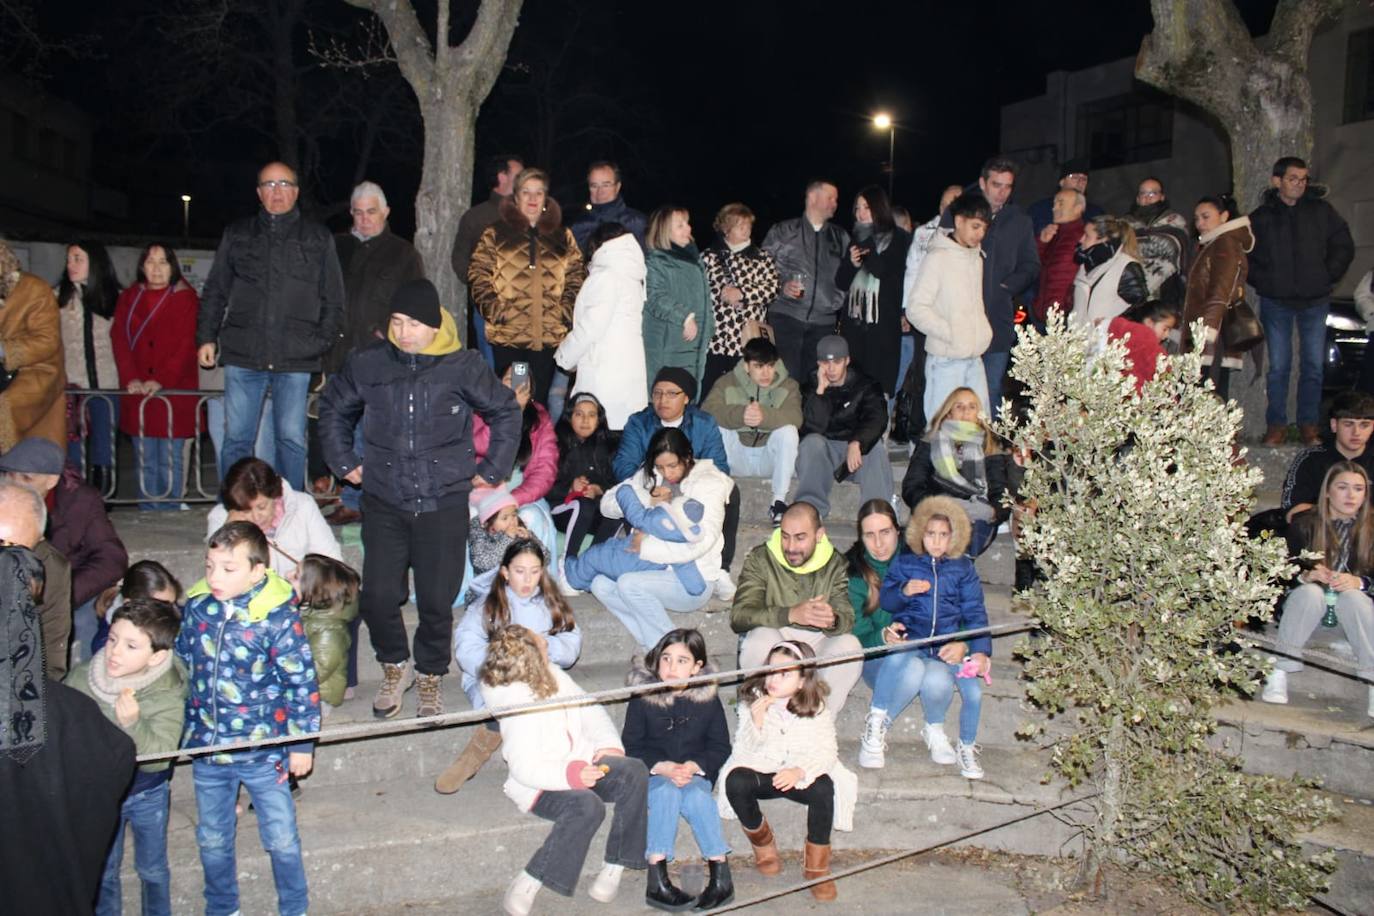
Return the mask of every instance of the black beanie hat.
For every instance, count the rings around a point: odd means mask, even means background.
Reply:
[[[390,308],[391,314],[403,314],[429,327],[438,329],[441,325],[441,311],[439,297],[435,287],[428,279],[417,279],[406,282],[398,288],[392,298]]]
[[[696,399],[698,387],[695,379],[688,370],[680,367],[663,367],[656,375],[654,379],[654,386],[661,381],[676,385],[687,395],[689,402]]]

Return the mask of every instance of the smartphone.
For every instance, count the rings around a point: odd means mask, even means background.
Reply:
[[[516,361],[511,364],[511,386],[512,390],[517,390],[529,384],[529,366],[528,362],[522,361]]]

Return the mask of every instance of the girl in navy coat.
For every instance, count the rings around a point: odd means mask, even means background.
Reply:
[[[733,899],[733,888],[721,822],[711,790],[732,748],[725,714],[714,683],[686,686],[672,683],[715,670],[709,666],[704,638],[696,629],[674,629],[663,636],[640,664],[637,659],[627,678],[628,685],[663,683],[666,689],[636,695],[628,702],[622,738],[627,755],[641,759],[650,772],[647,856],[650,874],[646,902],[656,908],[674,911],[696,904],[696,909],[713,909]],[[672,884],[667,874],[667,862],[672,858],[679,817],[688,821],[709,869],[709,882],[700,897],[694,899]]]
[[[934,496],[917,504],[904,534],[912,553],[896,556],[889,567],[880,594],[880,606],[892,614],[892,621],[883,634],[889,646],[988,626],[983,590],[972,560],[965,556],[972,526],[958,502],[947,496]],[[975,742],[980,715],[982,678],[989,678],[991,641],[985,634],[965,641],[954,640],[887,655],[877,676],[863,741],[884,744],[891,721],[918,695],[927,718],[922,734],[934,762],[945,765],[958,763],[965,778],[982,778]],[[957,749],[952,748],[942,726],[956,685],[962,698]]]

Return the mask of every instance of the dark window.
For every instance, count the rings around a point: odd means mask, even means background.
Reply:
[[[1078,157],[1088,159],[1092,170],[1167,158],[1172,156],[1173,98],[1149,87],[1141,86],[1129,93],[1079,104],[1077,114]]]
[[[1347,123],[1374,118],[1374,27],[1351,33],[1348,37],[1343,123]]]
[[[28,118],[17,112],[12,112],[12,130],[11,153],[16,160],[26,160],[30,157],[29,146],[30,123]]]

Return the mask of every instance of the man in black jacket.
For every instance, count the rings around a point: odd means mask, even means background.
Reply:
[[[332,236],[323,224],[305,218],[296,206],[299,190],[293,169],[275,161],[259,171],[257,192],[262,208],[256,215],[231,224],[224,232],[202,295],[197,329],[198,361],[204,369],[214,368],[217,357],[225,367],[226,438],[219,456],[221,477],[237,460],[252,454],[264,401],[270,390],[273,416],[267,434],[275,435],[276,471],[296,489],[304,491],[306,471],[306,403],[310,374],[320,370],[322,357],[336,344],[343,318],[343,280]]]
[[[803,393],[803,422],[796,469],[797,485],[794,501],[804,501],[815,507],[823,519],[828,513],[831,484],[852,477],[859,486],[862,501],[873,499],[888,501],[894,496],[892,471],[882,438],[887,422],[886,402],[880,384],[850,365],[848,345],[844,338],[833,334],[822,339],[817,346],[817,368]]]
[[[384,678],[373,705],[375,716],[388,719],[400,713],[404,693],[414,684],[419,696],[417,716],[437,715],[443,711],[441,679],[449,667],[453,604],[460,586],[469,519],[469,494],[475,482],[494,486],[509,477],[521,435],[521,414],[512,391],[503,385],[475,351],[461,349],[452,315],[441,307],[436,289],[423,278],[403,284],[393,299],[387,339],[354,352],[325,388],[320,406],[320,436],[329,466],[339,478],[362,487],[364,567],[360,605]],[[406,570],[413,570],[419,623],[414,636],[414,669],[400,610],[408,597]],[[476,412],[490,428],[490,445],[481,462],[474,458],[472,418]],[[353,430],[362,418],[362,454],[354,452]]]
[[[451,256],[452,266],[458,278],[466,284],[473,252],[484,231],[499,220],[501,203],[512,194],[515,180],[524,167],[522,158],[512,154],[499,154],[487,158],[479,175],[490,189],[488,198],[465,211],[460,219]],[[468,311],[476,347],[489,366],[495,367],[494,355],[486,337],[485,322],[469,294]]]
[[[1299,374],[1296,407],[1300,436],[1305,445],[1317,445],[1321,440],[1319,422],[1330,292],[1348,268],[1354,256],[1353,238],[1345,221],[1324,198],[1324,192],[1310,187],[1307,163],[1298,157],[1281,157],[1273,167],[1270,187],[1258,208],[1249,217],[1256,244],[1249,254],[1249,281],[1260,295],[1260,315],[1269,354],[1265,444],[1278,445],[1284,440],[1288,423],[1287,406],[1294,324],[1299,335]]]

